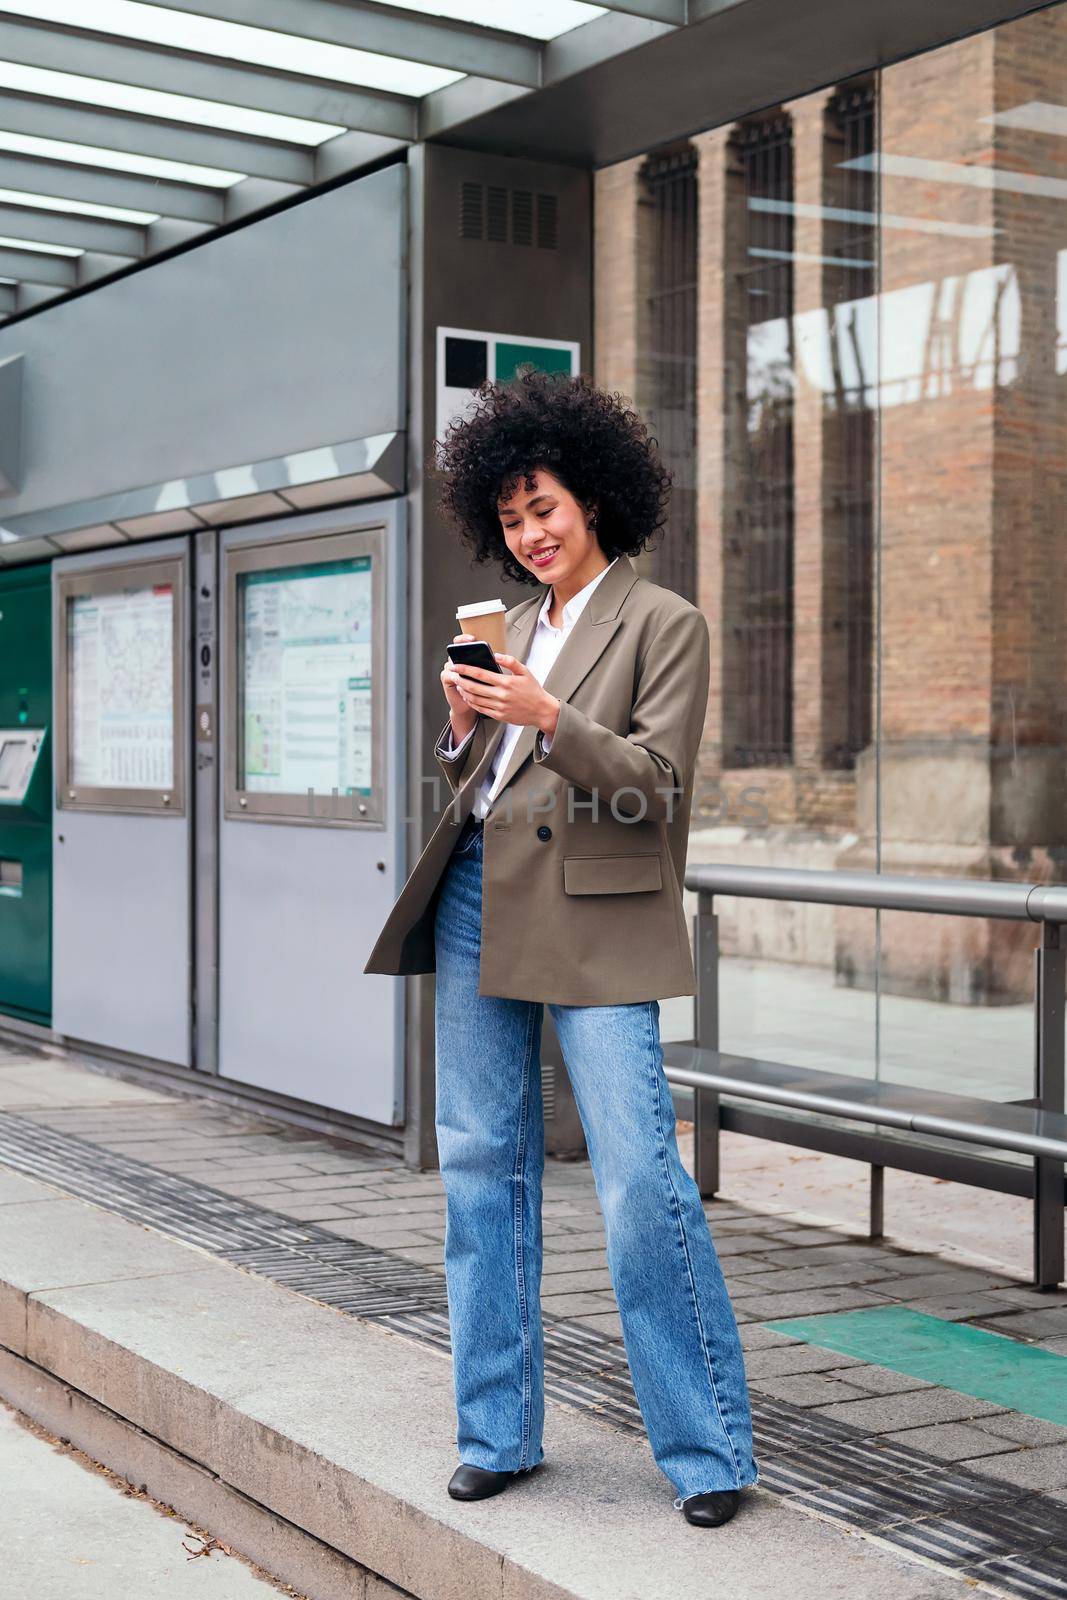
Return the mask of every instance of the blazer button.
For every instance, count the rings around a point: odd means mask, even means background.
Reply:
[[[552,831],[550,827],[546,825],[538,826],[537,835],[539,839],[544,840],[550,839],[552,835]]]

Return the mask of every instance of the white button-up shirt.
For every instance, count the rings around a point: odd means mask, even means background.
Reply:
[[[550,584],[539,612],[530,649],[525,664],[538,681],[543,684],[567,637],[598,584],[615,563],[614,559],[563,606],[562,626],[557,629],[548,622],[548,614],[553,598],[553,590]],[[507,723],[491,765],[476,793],[472,815],[483,818],[495,797],[501,779],[506,771],[511,753],[522,732],[523,725]],[[473,728],[458,746],[453,747],[451,729],[441,749],[445,755],[459,754],[473,736]],[[551,745],[551,738],[545,735],[542,748],[547,752]]]

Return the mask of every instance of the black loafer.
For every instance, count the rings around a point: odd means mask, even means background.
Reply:
[[[705,1527],[718,1527],[729,1521],[737,1511],[740,1501],[740,1493],[737,1489],[697,1494],[679,1502],[687,1521],[696,1526]]]
[[[479,1500],[499,1493],[518,1475],[518,1471],[496,1471],[466,1464],[459,1464],[447,1485],[447,1492],[453,1499],[467,1501]]]

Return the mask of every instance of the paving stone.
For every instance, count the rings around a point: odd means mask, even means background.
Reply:
[[[278,1183],[272,1192],[279,1200],[283,1197],[308,1204],[323,1203],[338,1206],[345,1215],[357,1215],[360,1202],[360,1191],[351,1187],[333,1187],[309,1190],[292,1188],[286,1183]],[[260,1202],[272,1209],[282,1209],[281,1205],[276,1205],[266,1190],[258,1198]],[[244,1194],[249,1191],[227,1191]]]
[[[842,1234],[812,1227],[802,1227],[780,1231],[777,1237],[783,1242],[805,1247],[827,1245],[839,1242],[844,1242],[845,1238]]]
[[[759,1253],[766,1245],[766,1241],[756,1235],[749,1233],[717,1235],[713,1228],[712,1235],[716,1250],[720,1257],[746,1254],[752,1252]]]
[[[346,1174],[306,1172],[298,1176],[285,1180],[291,1188],[309,1191],[341,1188],[350,1189],[355,1193],[369,1190],[373,1193],[373,1187],[378,1177],[376,1173],[350,1173]]]
[[[572,1319],[579,1324],[616,1337],[621,1340],[623,1336],[621,1318],[617,1312],[603,1312],[596,1314],[579,1316]]]
[[[987,1318],[1003,1310],[1003,1303],[992,1293],[969,1294],[965,1293],[944,1297],[905,1299],[901,1301],[905,1308],[948,1321],[965,1321],[977,1318]]]
[[[284,1181],[269,1179],[255,1179],[253,1180],[217,1180],[210,1186],[215,1190],[239,1198],[255,1198],[262,1204],[270,1206],[271,1196],[288,1196],[296,1199],[296,1192]]]
[[[439,1209],[382,1213],[366,1213],[358,1203],[345,1205],[345,1214],[356,1220],[373,1225],[379,1225],[384,1229],[417,1229],[421,1231],[431,1226],[444,1226],[444,1211]]]
[[[52,1200],[59,1201],[68,1198],[59,1189],[46,1188],[41,1184],[6,1167],[0,1166],[0,1205],[14,1205]],[[5,1219],[5,1224],[10,1226],[10,1219]]]
[[[597,1250],[592,1249],[573,1252],[546,1252],[544,1256],[544,1274],[565,1274],[606,1268],[608,1264],[606,1250],[602,1249]]]
[[[1061,1444],[1067,1445],[1067,1428],[1043,1419],[1015,1412],[1006,1412],[978,1424],[981,1430],[1009,1441],[1013,1441],[1030,1446],[1037,1446]]]
[[[824,1289],[784,1293],[776,1295],[766,1294],[746,1298],[746,1309],[764,1320],[775,1320],[887,1304],[887,1298],[882,1294],[861,1288],[828,1287]]]
[[[951,1271],[942,1273],[923,1275],[918,1292],[912,1275],[887,1275],[881,1284],[885,1292],[899,1298],[944,1298],[959,1294],[973,1294],[1005,1287],[1011,1280],[969,1271]]]
[[[797,1245],[789,1250],[777,1248],[763,1255],[769,1266],[787,1268],[792,1268],[809,1265],[836,1264],[843,1260],[860,1262],[893,1260],[883,1248],[842,1243],[832,1248],[824,1245],[808,1247]]]
[[[718,1211],[705,1207],[705,1213],[711,1226],[724,1234],[735,1232],[749,1232],[758,1231],[761,1236],[773,1234],[788,1225],[757,1217],[751,1214],[739,1213],[732,1217],[723,1217]]]
[[[1042,1490],[1058,1490],[1067,1487],[1067,1445],[1018,1449],[1006,1454],[963,1461],[985,1475],[1026,1488]]]
[[[554,1294],[581,1292],[587,1290],[609,1290],[613,1287],[609,1269],[569,1272],[543,1272],[543,1282],[548,1291]]]
[[[394,1253],[412,1261],[432,1267],[443,1266],[444,1262],[444,1248],[442,1244],[421,1244],[419,1245],[393,1245],[389,1246],[390,1253]]]
[[[982,1431],[983,1424],[945,1423],[913,1428],[883,1435],[888,1442],[904,1445],[941,1459],[954,1462],[978,1457],[983,1453],[992,1454],[1015,1448],[1010,1441],[994,1437]]]
[[[878,1264],[843,1262],[839,1265],[809,1266],[792,1270],[784,1268],[769,1272],[763,1271],[748,1275],[747,1281],[754,1289],[781,1292],[860,1284],[873,1280],[881,1287]]]
[[[862,1398],[864,1392],[830,1371],[822,1373],[807,1373],[771,1378],[750,1380],[760,1393],[802,1408],[823,1407]]]
[[[1034,1311],[1021,1311],[998,1316],[988,1324],[996,1331],[1027,1339],[1042,1340],[1067,1336],[1067,1305]]]
[[[370,1217],[377,1216],[402,1216],[406,1214],[443,1213],[446,1207],[446,1198],[442,1195],[429,1196],[425,1195],[419,1198],[401,1199],[381,1199],[366,1197],[356,1199],[353,1203],[359,1206],[359,1215]]]
[[[861,1364],[858,1370],[850,1376],[850,1381],[864,1389],[877,1394],[893,1394],[934,1387],[925,1380],[901,1373],[881,1366]]]
[[[735,1320],[739,1328],[743,1325],[754,1324],[759,1324],[762,1320],[758,1315],[747,1310],[744,1303],[733,1304],[732,1308]]]
[[[298,1221],[326,1221],[347,1216],[351,1214],[340,1206],[327,1202],[290,1196],[284,1202],[280,1196],[272,1198],[272,1208],[280,1214]]]
[[[613,1311],[617,1308],[614,1295],[585,1292],[572,1294],[542,1293],[541,1304],[544,1311],[569,1318],[574,1318],[584,1315]]]
[[[211,1187],[217,1177],[225,1177],[230,1179],[251,1178],[280,1180],[299,1177],[306,1173],[307,1169],[291,1162],[273,1161],[262,1161],[258,1157],[223,1163],[211,1159],[192,1163],[187,1161],[155,1160],[152,1165],[159,1169]]]
[[[424,1233],[411,1230],[391,1229],[375,1224],[368,1224],[357,1219],[342,1218],[329,1220],[328,1231],[339,1236],[386,1249],[400,1245],[416,1245],[429,1243]]]
[[[543,1249],[546,1255],[558,1253],[596,1249],[604,1250],[606,1242],[604,1232],[575,1234],[569,1233],[557,1233],[546,1227],[544,1231]]]
[[[786,1349],[811,1348],[796,1340],[792,1339],[758,1323],[754,1323],[740,1328],[740,1341],[744,1351],[759,1351],[775,1349]]]
[[[724,1274],[728,1279],[732,1277],[739,1278],[753,1272],[762,1272],[766,1270],[764,1262],[754,1257],[732,1254],[722,1258],[721,1263]]]
[[[895,1432],[905,1427],[917,1427],[924,1424],[957,1421],[991,1415],[1000,1409],[989,1402],[963,1395],[939,1387],[931,1386],[914,1392],[884,1396],[829,1406],[821,1414],[867,1431],[876,1433]]]
[[[750,1379],[774,1378],[796,1374],[864,1367],[863,1363],[851,1357],[803,1343],[783,1342],[767,1348],[749,1347],[745,1364]],[[757,1326],[751,1332],[770,1332]],[[782,1336],[772,1335],[777,1341]]]
[[[1045,1309],[1054,1305],[1067,1305],[1067,1289],[1047,1290],[1040,1290],[1030,1285],[1018,1284],[1002,1291],[1004,1298],[1012,1300],[1015,1304],[1037,1310]]]

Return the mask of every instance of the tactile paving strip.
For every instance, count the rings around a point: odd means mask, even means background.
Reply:
[[[753,1418],[761,1485],[834,1522],[862,1531],[1004,1592],[1039,1600],[1067,1600],[1067,1508],[847,1425],[752,1393]],[[154,1229],[297,1292],[447,1352],[450,1348],[445,1281],[441,1274],[383,1250],[344,1239],[319,1225],[295,1222],[283,1215],[10,1113],[0,1113],[0,1163]],[[625,1432],[645,1435],[621,1341],[583,1325],[545,1315],[546,1395]]]

